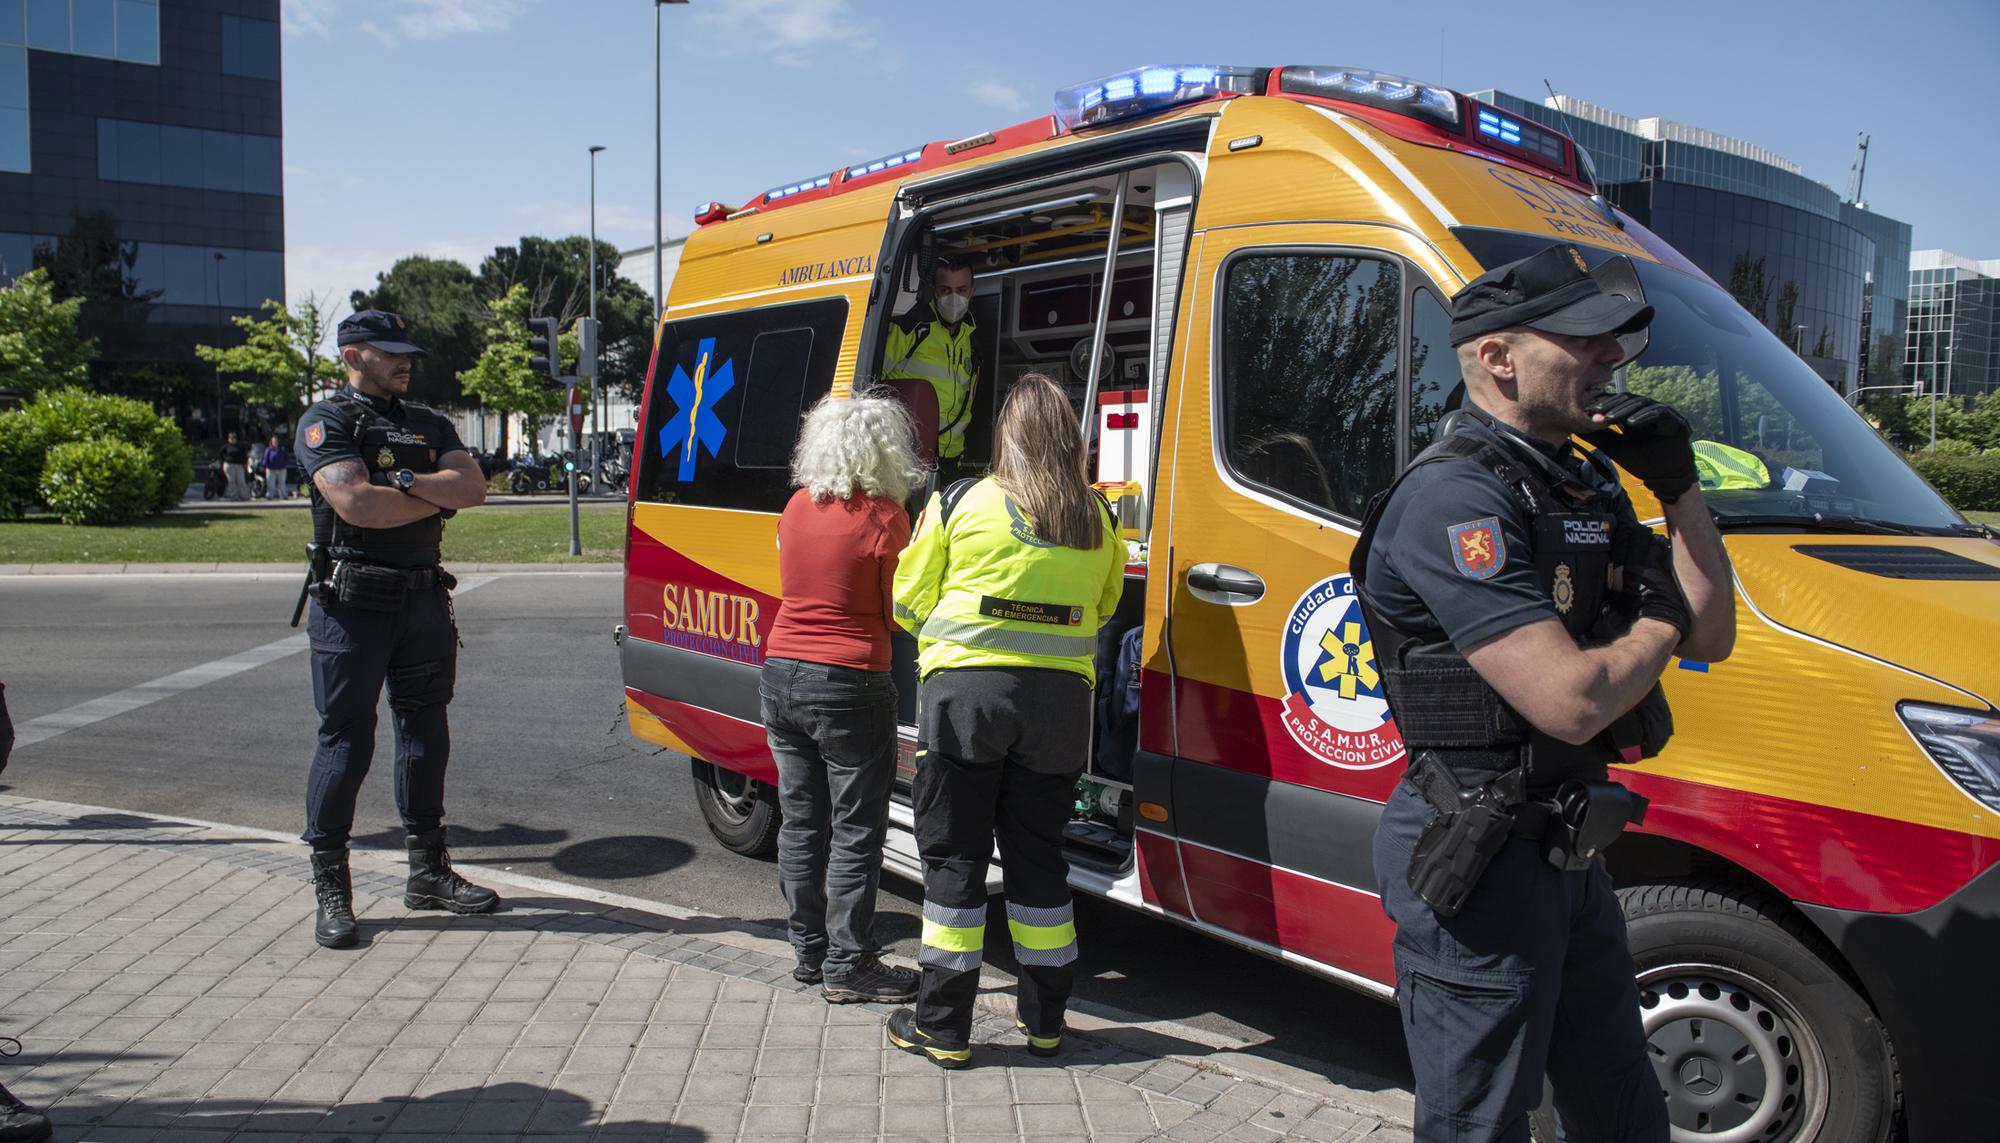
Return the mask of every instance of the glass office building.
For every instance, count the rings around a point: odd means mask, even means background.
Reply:
[[[1909,322],[1906,346],[1908,378],[1918,392],[1978,396],[2000,388],[2000,258],[1977,261],[1939,249],[1914,252],[1909,263]]]
[[[202,400],[212,373],[193,356],[194,344],[241,340],[229,318],[285,298],[279,0],[0,0],[0,282],[45,265],[63,293],[85,296],[84,331],[100,340],[99,383],[123,389],[120,378],[147,375],[160,392],[187,391],[181,411],[198,420],[214,415],[212,402]],[[187,384],[160,384],[157,378],[178,376]]]
[[[1590,154],[1604,197],[1677,248],[1761,320],[1840,390],[1900,378],[1908,300],[1906,271],[1910,226],[1842,199],[1781,156],[1746,142],[1664,119],[1635,119],[1565,96],[1545,104],[1489,89],[1474,96],[1567,132]]]

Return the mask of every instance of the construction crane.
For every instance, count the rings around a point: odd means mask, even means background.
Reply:
[[[1851,165],[1847,199],[1851,203],[1865,210],[1866,204],[1862,198],[1870,137],[1865,133],[1858,133],[1857,149],[1855,159]]]

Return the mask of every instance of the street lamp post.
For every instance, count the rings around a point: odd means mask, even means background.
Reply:
[[[595,162],[597,154],[607,149],[600,145],[593,145],[588,148],[590,159],[590,229],[588,302],[589,318],[594,325],[597,319],[597,273],[595,223]],[[600,420],[599,378],[594,372],[590,380],[591,390],[591,418],[593,434],[591,451],[592,489],[601,495],[605,487],[601,461],[602,426]]]
[[[213,323],[217,350],[222,349],[222,317],[221,282],[222,264],[226,257],[222,251],[212,251],[215,264],[214,284],[215,314]],[[222,386],[220,376],[220,362],[216,361],[213,381],[217,439],[221,441],[223,434],[223,415]]]
[[[658,325],[663,309],[663,220],[662,180],[661,18],[660,11],[663,4],[684,4],[689,0],[655,0],[655,195],[654,206],[655,236],[653,278],[653,318],[657,338]]]

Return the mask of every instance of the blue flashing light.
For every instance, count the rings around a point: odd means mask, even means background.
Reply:
[[[1245,94],[1260,90],[1263,73],[1260,69],[1206,65],[1185,66],[1151,65],[1059,90],[1055,96],[1056,118],[1064,130],[1072,130],[1140,116],[1178,105],[1205,100],[1224,93]]]
[[[773,202],[808,191],[827,187],[831,181],[831,174],[767,191],[765,198],[767,202]]]
[[[1393,74],[1345,66],[1301,65],[1287,67],[1280,73],[1279,90],[1285,93],[1312,96],[1369,106],[1424,120],[1456,133],[1460,128],[1459,96],[1450,90]]]
[[[847,169],[846,176],[850,180],[859,178],[885,170],[917,162],[922,158],[923,146],[911,150],[902,151],[865,163],[856,165]]]

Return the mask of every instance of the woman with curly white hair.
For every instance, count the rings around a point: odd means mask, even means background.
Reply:
[[[897,695],[889,673],[893,576],[911,529],[904,502],[925,476],[915,453],[915,422],[896,398],[869,393],[851,397],[828,396],[807,414],[793,458],[792,477],[798,487],[781,516],[778,531],[782,603],[769,638],[760,688],[762,716],[779,773],[779,876],[789,910],[789,935],[797,957],[793,977],[805,983],[822,982],[829,1002],[909,1000],[917,988],[915,972],[882,964],[874,930],[875,905],[895,764]]]

